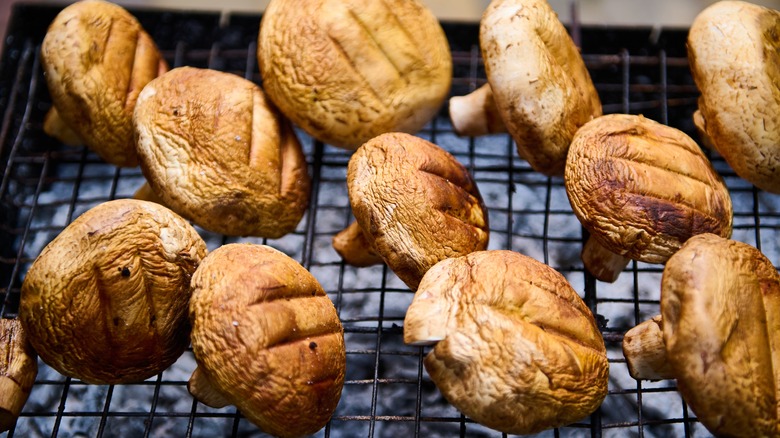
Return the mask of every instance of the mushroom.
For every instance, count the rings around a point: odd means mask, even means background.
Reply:
[[[29,268],[22,286],[19,317],[33,346],[43,361],[62,374],[90,383],[103,384],[138,382],[160,373],[175,361],[189,345],[189,326],[187,311],[190,295],[190,278],[206,251],[205,243],[190,224],[179,216],[158,204],[138,200],[122,199],[102,203],[82,214],[45,247]]]
[[[55,112],[48,114],[45,128],[48,133],[72,145],[80,140],[107,162],[118,166],[133,167],[139,163],[134,144],[132,120],[133,109],[141,89],[151,80],[167,70],[167,65],[151,38],[134,17],[121,7],[101,0],[84,0],[72,4],[61,11],[50,25],[41,47],[41,60]]]
[[[463,255],[487,248],[489,236],[488,215],[477,187],[468,170],[446,151],[434,144],[418,137],[402,133],[388,133],[375,137],[359,148],[351,157],[347,171],[347,185],[352,210],[359,225],[370,245],[404,283],[414,290],[425,272],[440,260]]]
[[[663,334],[667,355],[680,392],[703,425],[716,436],[777,436],[780,432],[780,421],[778,417],[778,383],[780,379],[780,336],[780,276],[771,262],[756,247],[710,234],[702,234],[689,239],[681,249],[668,260],[662,276],[661,309],[663,320]]]
[[[727,188],[697,144],[681,131],[640,116],[620,114],[601,116],[584,125],[575,135],[568,155],[565,176],[565,186],[573,211],[590,235],[581,255],[587,270],[603,281],[614,281],[630,259],[651,263],[664,263],[691,236],[708,232],[729,238],[732,230],[732,205]],[[614,253],[617,259],[610,259],[610,253]]]
[[[253,423],[274,436],[290,437],[312,434],[326,425],[339,402],[344,381],[346,356],[342,325],[333,304],[315,278],[297,262],[281,252],[267,246],[251,244],[229,244],[216,249],[205,258],[192,278],[193,293],[189,314],[192,325],[192,347],[198,365],[188,387],[197,399],[215,406],[232,403]]]
[[[289,122],[276,111],[256,84],[233,74],[212,70],[180,66],[148,83],[138,98],[133,121],[137,135],[137,147],[142,170],[152,190],[166,206],[208,230],[227,235],[277,238],[295,230],[308,205],[310,182],[306,161],[300,144]]]
[[[456,100],[450,108],[450,114],[457,131],[470,124],[488,125],[483,131],[499,130],[490,102],[494,100],[497,112],[516,144],[519,156],[528,161],[532,168],[546,175],[563,175],[567,152],[573,136],[579,127],[602,114],[600,99],[578,50],[554,11],[545,0],[493,0],[485,11],[480,23],[480,45],[490,88],[483,87],[472,93],[460,107],[471,108],[475,114],[459,109]],[[487,122],[472,121],[472,119],[483,119]]]
[[[760,188],[775,193],[780,193],[780,93],[777,85],[780,80],[780,11],[740,1],[720,1],[704,9],[693,21],[688,35],[687,46],[693,79],[700,91],[699,109],[703,127],[712,144],[739,176]]]
[[[452,77],[452,61],[447,39],[436,17],[418,0],[392,0],[384,1],[362,0],[271,0],[264,12],[259,32],[257,54],[264,89],[282,113],[313,137],[326,143],[352,150],[379,134],[398,131],[416,133],[437,114],[449,91]]]
[[[360,267],[365,267],[384,263],[383,260],[376,252],[356,221],[354,221],[346,228],[334,236],[332,240],[332,244],[337,253],[343,258],[345,262],[353,266]]]
[[[663,338],[663,322],[661,314],[656,316],[638,325],[626,332],[623,339],[622,346],[623,353],[628,365],[629,374],[636,380],[661,380],[674,378],[666,353],[666,348]]]
[[[604,342],[591,312],[563,276],[549,266],[513,251],[493,250],[476,252],[465,256],[443,260],[430,269],[422,280],[404,319],[404,342],[413,345],[434,345],[423,361],[428,374],[447,400],[467,416],[488,427],[510,434],[531,434],[577,421],[595,411],[607,394],[609,367]]]
[[[11,429],[14,425],[31,392],[38,371],[37,356],[30,343],[27,335],[18,319],[12,319],[0,318],[0,433]]]

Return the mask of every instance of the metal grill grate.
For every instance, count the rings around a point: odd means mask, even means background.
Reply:
[[[224,243],[242,241],[268,243],[298,260],[317,277],[335,303],[344,325],[347,350],[347,378],[339,407],[331,422],[317,436],[502,436],[468,420],[444,401],[421,366],[426,349],[406,346],[402,341],[403,315],[413,295],[387,267],[355,268],[343,264],[331,246],[331,237],[352,220],[344,181],[350,153],[315,141],[299,132],[313,178],[311,206],[295,232],[278,240],[228,238],[199,230],[212,250]],[[561,178],[544,178],[519,159],[507,134],[463,139],[454,134],[444,109],[437,118],[419,134],[453,153],[473,173],[490,213],[491,249],[512,249],[546,262],[566,276],[601,321],[610,361],[610,391],[602,407],[590,417],[568,427],[546,432],[540,436],[686,436],[707,434],[681,400],[672,381],[638,383],[629,377],[619,346],[625,330],[659,312],[660,266],[633,262],[614,284],[600,283],[584,272],[579,254],[586,235],[570,209]],[[144,180],[139,169],[115,169],[84,148],[65,147],[42,133],[42,119],[50,104],[38,58],[39,45],[58,8],[28,4],[14,7],[0,71],[0,174],[0,317],[16,317],[23,274],[40,250],[75,217],[100,202],[131,195]],[[43,364],[30,398],[14,430],[5,436],[262,436],[234,408],[212,409],[194,401],[186,391],[186,381],[195,364],[189,350],[176,364],[157,377],[138,384],[110,386],[89,385],[60,375]],[[678,128],[696,138],[691,118],[698,98],[685,55],[685,30],[571,27],[604,104],[604,112],[638,113]],[[261,16],[131,10],[154,38],[172,67],[186,65],[229,71],[260,83],[254,50]],[[734,200],[734,238],[759,247],[777,266],[780,211],[778,197],[760,192],[737,177],[720,158],[711,153],[714,166],[722,173]],[[476,24],[444,23],[455,63],[452,95],[464,95],[485,82]]]

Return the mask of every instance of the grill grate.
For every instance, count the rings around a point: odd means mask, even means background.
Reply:
[[[210,249],[232,242],[266,243],[284,251],[313,272],[333,300],[344,324],[347,349],[347,375],[341,402],[331,422],[317,436],[502,436],[468,420],[443,400],[423,369],[424,348],[405,346],[402,341],[403,315],[413,295],[387,267],[355,268],[344,265],[329,243],[333,235],[352,221],[345,183],[348,152],[314,141],[299,131],[313,179],[311,206],[295,232],[278,240],[228,238],[200,230]],[[545,262],[564,274],[598,317],[607,344],[610,363],[610,390],[602,407],[590,417],[567,427],[545,432],[540,436],[688,436],[707,433],[681,400],[672,381],[638,383],[629,377],[619,345],[625,330],[659,312],[660,266],[632,262],[615,284],[600,283],[584,272],[579,254],[586,235],[570,209],[561,178],[547,178],[535,172],[517,156],[512,140],[506,135],[462,139],[453,133],[445,109],[419,135],[447,149],[470,169],[490,211],[491,249],[513,249]],[[74,218],[97,204],[111,199],[131,196],[144,180],[139,169],[119,169],[106,164],[88,150],[60,145],[42,132],[42,119],[50,104],[38,57],[40,41],[59,8],[18,3],[13,10],[0,70],[0,107],[3,111],[0,129],[0,317],[16,317],[21,283],[28,266],[42,248]],[[62,376],[41,363],[39,377],[15,429],[5,436],[262,436],[234,408],[212,409],[194,401],[186,391],[186,381],[195,365],[190,351],[158,377],[137,384],[110,386],[89,385]],[[697,139],[691,119],[698,94],[691,78],[685,53],[685,30],[572,26],[603,103],[605,112],[639,113],[682,130]],[[229,71],[259,83],[255,52],[260,15],[227,15],[131,9],[152,36],[172,67],[185,65]],[[732,193],[734,208],[734,238],[759,247],[777,266],[780,207],[777,197],[757,190],[737,177],[716,153],[710,156]],[[453,95],[464,95],[486,81],[478,46],[478,24],[444,23],[454,58]]]

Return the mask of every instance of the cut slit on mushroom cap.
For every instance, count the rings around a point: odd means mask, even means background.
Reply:
[[[434,345],[424,361],[426,371],[447,400],[474,421],[505,433],[528,434],[571,423],[592,413],[606,396],[609,365],[603,340],[591,312],[562,275],[548,266],[514,251],[477,251],[465,256],[443,260],[426,272],[407,312],[404,322],[404,342],[413,345]]]
[[[582,257],[588,271],[604,281],[614,281],[630,259],[651,263],[663,263],[693,235],[710,232],[726,237],[732,234],[732,207],[729,193],[725,185],[697,144],[681,131],[637,115],[613,114],[596,118],[579,129],[571,144],[564,177],[566,190],[573,212],[591,235],[583,250]]]
[[[23,327],[19,321],[15,319],[0,318],[0,433],[9,430],[15,423],[30,394],[38,371],[37,356],[31,345]]]
[[[498,124],[490,122],[495,118],[490,102],[495,101],[495,110],[516,143],[518,154],[536,170],[546,175],[561,175],[564,171],[567,151],[575,131],[586,122],[602,114],[601,102],[580,53],[554,11],[545,0],[493,0],[480,20],[480,46],[489,86],[478,89],[465,99],[478,114],[476,120],[468,120],[469,113],[458,111],[463,102],[455,101],[453,125],[464,129],[471,124],[478,126],[476,133],[501,128]],[[479,114],[482,109],[488,109],[485,113]]]

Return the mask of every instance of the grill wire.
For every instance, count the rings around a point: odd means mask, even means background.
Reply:
[[[545,432],[539,436],[675,436],[708,435],[676,391],[674,381],[637,382],[629,377],[620,347],[624,331],[659,312],[659,291],[662,266],[632,262],[615,284],[600,283],[584,271],[578,255],[587,236],[569,207],[562,179],[543,177],[518,158],[511,138],[505,134],[463,139],[454,134],[444,109],[419,135],[447,149],[471,170],[489,210],[491,231],[490,249],[512,249],[547,263],[567,277],[598,318],[607,346],[610,365],[609,393],[598,412],[570,426]],[[403,314],[413,295],[387,267],[355,268],[344,265],[330,245],[332,236],[352,221],[346,189],[346,167],[351,153],[320,143],[299,132],[312,176],[311,206],[295,232],[278,240],[224,237],[199,229],[210,249],[232,242],[266,243],[288,253],[314,274],[334,301],[346,331],[347,374],[341,402],[332,420],[317,436],[470,436],[503,436],[465,418],[442,398],[421,365],[426,349],[402,344]],[[51,104],[37,55],[44,33],[60,8],[20,3],[13,8],[0,69],[0,174],[0,290],[0,317],[15,318],[23,275],[40,250],[80,213],[107,200],[131,196],[144,180],[139,169],[115,169],[87,149],[64,146],[42,133],[42,119]],[[172,367],[153,379],[130,385],[90,385],[59,375],[41,362],[36,384],[15,429],[2,436],[264,436],[232,407],[214,410],[196,402],[186,391],[186,382],[195,364],[190,350]],[[698,95],[687,66],[684,29],[581,27],[575,22],[571,28],[601,97],[605,113],[635,113],[677,127],[698,140],[691,119]],[[171,67],[187,65],[231,72],[261,84],[255,54],[260,15],[201,13],[130,9],[159,46]],[[760,248],[777,267],[780,218],[777,198],[756,189],[737,177],[717,154],[706,151],[729,188],[734,204],[734,238]],[[486,81],[478,45],[477,23],[443,23],[454,57],[453,95],[464,95]]]

